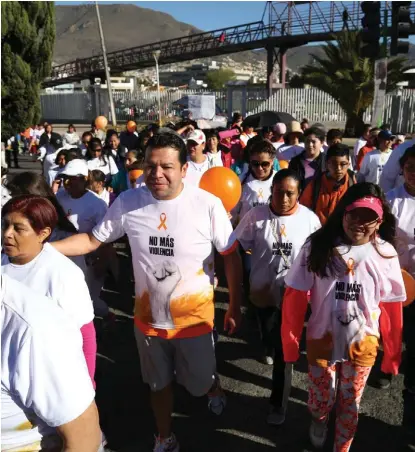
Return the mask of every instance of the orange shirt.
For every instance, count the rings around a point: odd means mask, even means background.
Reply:
[[[334,210],[337,204],[349,187],[349,176],[347,173],[343,184],[339,185],[332,179],[328,178],[326,174],[321,175],[321,185],[315,208],[315,213],[319,218],[322,225],[326,222],[328,217]],[[299,200],[301,204],[313,210],[314,193],[315,179],[309,183],[303,192]]]

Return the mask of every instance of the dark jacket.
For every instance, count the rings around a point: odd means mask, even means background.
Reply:
[[[309,165],[315,169],[314,177],[305,179],[305,170],[302,162],[305,158],[305,150],[301,154],[295,157],[291,160],[289,164],[289,168],[295,171],[299,175],[300,181],[300,188],[302,192],[304,189],[311,180],[320,175],[323,169],[324,156],[321,151],[320,155]]]
[[[61,135],[57,133],[52,131],[50,139],[45,130],[45,132],[40,136],[39,141],[39,147],[47,147],[49,144],[53,146],[57,149],[61,148],[63,144],[63,143]]]

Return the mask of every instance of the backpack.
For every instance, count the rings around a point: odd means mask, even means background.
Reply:
[[[319,197],[321,186],[321,180],[324,173],[320,173],[319,176],[314,179],[313,184],[314,182],[313,191],[313,196],[312,209],[310,210],[316,211],[317,202]],[[355,182],[354,180],[355,174],[352,170],[348,169],[348,188],[350,188]]]

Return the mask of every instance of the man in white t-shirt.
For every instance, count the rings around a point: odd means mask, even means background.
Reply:
[[[67,217],[73,224],[80,233],[89,232],[102,220],[107,210],[107,206],[105,202],[93,193],[87,189],[88,179],[88,169],[87,164],[84,160],[78,159],[74,159],[67,163],[60,175],[63,177],[65,190],[59,190],[56,197],[66,213]]]
[[[205,148],[206,140],[205,134],[200,130],[194,130],[189,135],[186,141],[188,155],[187,162],[188,160],[188,165],[185,182],[198,187],[202,175],[209,169],[216,165],[214,163],[213,158],[203,153]]]
[[[215,358],[212,334],[214,315],[213,293],[214,267],[213,245],[223,257],[228,283],[230,302],[225,317],[225,329],[232,333],[239,326],[242,272],[241,263],[231,225],[222,202],[211,194],[191,184],[183,183],[188,167],[186,146],[179,136],[169,133],[161,133],[152,137],[147,144],[144,168],[146,186],[125,191],[114,202],[101,223],[89,234],[80,234],[52,244],[65,255],[80,255],[94,251],[103,243],[111,242],[127,233],[131,248],[136,288],[135,319],[135,330],[144,381],[150,385],[152,392],[152,405],[159,433],[155,448],[158,452],[179,450],[178,443],[171,431],[172,393],[171,383],[174,378],[188,389],[191,394],[199,396],[209,393],[209,409],[219,415],[223,410],[226,400],[215,375]]]
[[[394,150],[392,154],[385,165],[380,178],[379,184],[385,193],[399,186],[403,183],[403,179],[401,175],[401,169],[399,161],[404,154],[407,149],[415,145],[415,139],[413,139],[403,143],[396,148]]]
[[[392,153],[392,146],[395,136],[388,131],[382,131],[377,135],[378,148],[366,154],[363,159],[361,167],[357,176],[359,182],[370,182],[375,184],[379,184],[380,179],[383,169]]]
[[[63,311],[46,297],[35,293],[24,285],[3,274],[1,280],[1,451],[70,450],[88,452],[97,452],[100,447],[101,435],[97,410],[94,400],[95,395],[82,350],[82,337],[80,332]]]

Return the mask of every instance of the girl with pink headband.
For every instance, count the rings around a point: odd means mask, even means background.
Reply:
[[[315,448],[322,448],[326,440],[328,417],[337,399],[336,431],[333,451],[338,452],[349,452],[357,427],[359,406],[368,377],[375,362],[381,334],[383,339],[384,358],[382,364],[382,372],[397,374],[401,358],[402,303],[407,299],[397,253],[394,247],[395,220],[380,188],[372,183],[362,183],[350,187],[322,228],[311,235],[285,277],[286,288],[283,303],[282,335],[284,358],[287,363],[294,362],[299,358],[299,345],[308,303],[306,292],[310,291],[311,316],[307,326],[307,355],[309,366],[309,392],[308,407],[311,414],[310,439]]]

